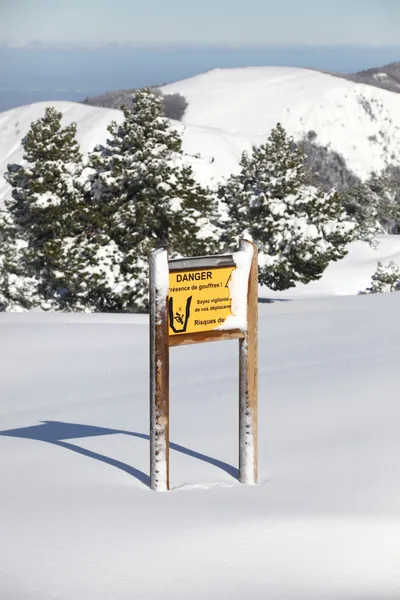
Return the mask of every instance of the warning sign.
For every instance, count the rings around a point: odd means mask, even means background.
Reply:
[[[170,335],[211,331],[223,324],[227,317],[232,315],[229,282],[235,267],[206,268],[191,270],[173,271],[169,273],[169,331]]]

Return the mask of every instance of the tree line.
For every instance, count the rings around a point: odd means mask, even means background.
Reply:
[[[345,197],[334,188],[329,190],[313,183],[305,151],[289,137],[281,124],[277,124],[264,144],[242,154],[239,170],[215,189],[199,184],[183,150],[181,136],[163,114],[163,99],[150,88],[136,91],[133,108],[122,107],[123,121],[109,123],[107,143],[97,146],[87,156],[81,153],[76,137],[76,124],[63,126],[61,113],[49,106],[42,118],[33,123],[23,142],[23,164],[8,165],[5,177],[11,187],[11,194],[0,214],[0,311],[27,310],[38,307],[44,310],[102,312],[135,312],[148,310],[148,258],[151,251],[166,244],[172,256],[191,256],[225,252],[246,236],[258,245],[260,253],[259,282],[274,290],[283,290],[319,279],[330,262],[342,259],[350,242],[360,238],[373,240],[377,225],[376,206],[362,219],[357,219],[357,210],[346,209]]]

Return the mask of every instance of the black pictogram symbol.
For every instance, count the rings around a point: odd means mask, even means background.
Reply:
[[[227,281],[225,285],[225,287],[229,287],[229,283],[231,279],[232,275],[232,272],[231,272]]]
[[[185,324],[184,323],[184,317],[182,313],[176,312],[174,316],[175,321],[176,321],[181,325]]]
[[[175,313],[173,306],[173,299],[174,298],[170,297],[169,302],[169,323],[170,327],[174,333],[183,333],[186,331],[190,314],[190,310],[192,299],[192,295],[186,299],[186,308],[184,314],[180,306]]]

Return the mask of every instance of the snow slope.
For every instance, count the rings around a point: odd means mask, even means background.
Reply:
[[[296,138],[300,138],[309,131],[315,131],[318,143],[329,146],[343,155],[347,163],[361,178],[365,178],[373,170],[379,172],[385,166],[385,162],[398,163],[400,154],[400,96],[394,93],[349,81],[312,70],[282,67],[257,67],[251,68],[214,70],[192,78],[162,87],[164,93],[180,93],[187,99],[189,106],[183,120],[186,125],[208,128],[214,135],[216,130],[232,136],[243,148],[250,143],[261,144],[278,121]],[[208,153],[212,153],[212,144],[203,148]],[[236,157],[236,150],[234,142],[231,153]]]
[[[296,287],[282,292],[274,292],[260,286],[259,293],[261,298],[304,298],[349,295],[356,295],[364,291],[371,283],[371,278],[377,268],[378,260],[386,266],[392,261],[400,266],[400,235],[383,235],[378,237],[379,244],[377,248],[373,249],[364,242],[355,242],[349,245],[347,256],[340,261],[330,264],[319,281],[315,281],[308,284],[297,284]]]
[[[398,384],[400,348],[399,294],[376,296],[285,302],[260,305],[260,485],[247,487],[237,483],[237,343],[230,342],[171,349],[171,492],[156,494],[148,489],[148,332],[146,319],[135,316],[0,314],[0,598],[7,600],[188,600],[266,600],[394,600],[400,597],[400,455]]]

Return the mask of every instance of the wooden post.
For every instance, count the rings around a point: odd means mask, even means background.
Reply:
[[[169,275],[168,262],[168,253],[166,249],[159,249],[152,253],[150,260],[150,486],[153,491],[169,491],[169,349],[167,304],[168,298],[168,279]]]
[[[258,256],[257,247],[245,239],[241,244],[241,250],[248,251],[251,244],[252,250],[252,259],[248,285],[247,326],[244,338],[239,340],[239,482],[246,484],[256,484],[258,480]]]

